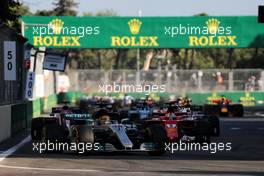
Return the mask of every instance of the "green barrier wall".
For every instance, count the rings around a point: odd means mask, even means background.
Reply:
[[[32,103],[33,114],[31,115],[34,117],[38,116],[42,113],[41,108],[41,99],[39,98],[32,101]]]
[[[141,98],[146,96],[146,93],[126,93],[126,95],[133,96],[131,97],[138,99],[136,98]],[[164,98],[169,98],[171,94],[166,92],[161,92],[163,93],[155,93],[155,97],[156,96]],[[122,96],[125,94],[121,93],[108,93],[107,96],[116,97],[120,97],[121,94]],[[89,96],[106,96],[106,94],[101,92],[99,93],[95,93],[97,92],[89,94]]]
[[[264,92],[249,92],[241,91],[238,91],[234,92],[211,92],[197,93],[189,92],[185,95],[192,99],[193,104],[197,104],[201,105],[207,103],[209,97],[218,97],[223,95],[224,96],[232,100],[232,102],[241,102],[246,106],[262,106],[264,102]]]
[[[83,93],[79,92],[69,92],[65,93],[59,93],[57,96],[57,102],[60,103],[66,102],[75,103],[76,101],[77,100],[84,95]]]

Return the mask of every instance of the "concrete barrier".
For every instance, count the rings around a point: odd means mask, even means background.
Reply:
[[[16,134],[22,130],[27,128],[27,105],[24,101],[24,103],[15,104],[11,105],[11,136],[12,136]]]
[[[4,140],[8,139],[11,135],[11,105],[7,105],[3,106],[0,106],[0,142],[2,142]]]

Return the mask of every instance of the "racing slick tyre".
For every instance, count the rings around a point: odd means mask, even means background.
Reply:
[[[44,119],[42,118],[33,118],[31,122],[31,136],[32,140],[41,140],[43,125],[44,127]]]
[[[209,117],[209,121],[211,128],[211,136],[219,136],[220,134],[220,125],[219,118],[216,116],[211,116]]]
[[[232,104],[234,105],[229,105],[230,110],[230,114],[231,113],[233,117],[243,117],[244,115],[244,109],[242,104]]]
[[[42,142],[48,142],[46,141],[55,142],[67,142],[67,139],[68,133],[63,126],[59,125],[55,122],[51,123],[49,123],[44,125],[43,127],[42,134]]]
[[[204,113],[207,115],[217,115],[218,117],[219,113],[219,106],[218,105],[206,104],[204,106]]]
[[[154,145],[154,149],[153,151],[149,151],[148,154],[153,156],[157,156],[161,155],[165,153],[165,145],[167,137],[166,132],[163,126],[158,124],[152,124],[154,125],[149,125],[146,129],[148,142],[152,142]]]
[[[45,124],[44,125],[42,129],[41,138],[41,142],[46,144],[47,147],[45,151],[44,151],[45,153],[49,152],[53,153],[54,152],[63,152],[63,149],[59,148],[57,148],[58,145],[56,144],[63,142],[61,143],[68,142],[68,137],[67,139],[68,133],[63,126],[58,125],[55,121],[52,121]]]
[[[71,135],[72,135],[71,137],[72,141],[77,143],[77,144],[81,142],[85,143],[89,143],[93,144],[94,142],[94,134],[93,130],[91,126],[85,126],[82,125],[78,126],[73,126],[72,128]]]

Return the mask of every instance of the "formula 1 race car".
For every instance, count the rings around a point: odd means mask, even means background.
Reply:
[[[204,105],[204,112],[209,115],[215,115],[225,117],[230,117],[228,116],[237,117],[243,117],[244,113],[244,109],[242,104],[238,103],[232,103],[230,99],[228,99],[223,96],[222,96],[219,98],[215,97],[217,98],[210,99],[209,103]]]
[[[143,101],[139,101],[136,107],[132,107],[132,110],[127,111],[127,115],[123,112],[123,117],[127,117],[122,120],[130,123],[142,123],[146,122],[149,124],[158,124],[163,126],[166,132],[166,142],[178,142],[181,140],[191,142],[197,142],[201,143],[206,142],[210,142],[211,136],[219,136],[220,132],[219,122],[219,118],[216,116],[207,116],[203,113],[201,108],[194,106],[190,104],[190,100],[185,99],[179,100],[170,102],[165,105],[165,107],[156,106]]]
[[[182,102],[173,102],[167,103],[167,107],[153,111],[153,115],[154,119],[159,120],[164,127],[166,131],[167,135],[167,141],[173,142],[186,141],[202,143],[207,142],[205,143],[210,143],[211,137],[220,135],[220,131],[219,118],[216,116],[209,116],[205,115],[202,111],[197,111],[197,107],[186,104],[185,100]]]
[[[67,105],[62,108],[53,108],[53,117],[45,117],[35,118],[32,120],[31,135],[33,140],[48,142],[46,141],[73,143],[98,143],[100,146],[100,150],[105,151],[111,150],[112,151],[145,151],[152,155],[160,155],[164,153],[164,147],[166,140],[166,132],[164,128],[161,124],[145,122],[143,123],[139,123],[123,120],[118,113],[110,112],[106,109],[102,108],[93,113],[87,112],[83,112],[83,110],[76,108],[69,108]]]
[[[32,139],[44,142],[48,141],[70,143],[84,143],[99,144],[100,151],[145,151],[152,155],[160,155],[164,153],[166,142],[174,142],[185,141],[190,142],[209,143],[212,136],[218,136],[220,132],[219,127],[219,120],[217,116],[208,116],[190,105],[190,101],[177,101],[168,103],[164,105],[156,105],[147,99],[143,100],[134,101],[136,102],[130,108],[126,107],[117,109],[112,106],[114,103],[98,101],[87,101],[79,107],[73,107],[65,106],[52,108],[52,114],[48,117],[35,118],[32,120],[31,133]]]

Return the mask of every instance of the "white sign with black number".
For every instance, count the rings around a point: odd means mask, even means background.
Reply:
[[[24,60],[29,60],[31,57],[31,50],[29,49],[25,49],[24,52]]]
[[[51,54],[46,54],[44,59],[43,68],[44,69],[49,70],[60,71],[64,71],[65,68],[66,58],[67,57],[59,55]]]
[[[14,41],[4,41],[4,80],[13,81],[17,80],[16,79],[16,42]]]
[[[32,99],[33,97],[33,90],[35,77],[35,73],[30,71],[27,73],[26,87],[25,98],[28,99]]]

